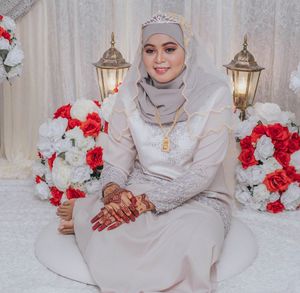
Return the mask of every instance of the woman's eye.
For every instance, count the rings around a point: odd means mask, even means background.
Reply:
[[[177,49],[175,48],[166,48],[166,50],[164,50],[168,53],[172,53]]]
[[[148,54],[151,54],[155,51],[152,49],[147,49],[144,51]]]

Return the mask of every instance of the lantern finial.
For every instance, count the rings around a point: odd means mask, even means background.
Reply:
[[[114,48],[115,42],[114,32],[112,32],[111,37],[111,48]]]
[[[247,34],[245,34],[244,37],[243,50],[243,51],[247,51],[247,45],[248,47],[247,38]]]

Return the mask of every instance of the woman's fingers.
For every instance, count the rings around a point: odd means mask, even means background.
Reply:
[[[122,205],[121,203],[120,207],[127,217],[130,218],[131,221],[135,221],[135,217],[134,215],[129,208],[125,205]]]
[[[136,218],[137,217],[139,216],[139,212],[138,211],[132,203],[129,207],[129,208]]]
[[[116,212],[127,224],[128,222],[129,224],[130,220],[126,215],[127,214],[123,214],[125,213],[119,208],[116,210]]]
[[[117,222],[113,224],[107,228],[107,230],[111,230],[116,228],[120,226],[122,223],[123,222]]]
[[[106,219],[104,223],[98,228],[98,231],[102,231],[103,230],[107,227],[112,224],[112,220],[108,219]]]

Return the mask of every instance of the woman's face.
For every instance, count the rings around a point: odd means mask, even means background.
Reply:
[[[174,79],[181,73],[184,66],[185,53],[183,48],[172,38],[165,34],[154,34],[149,38],[144,46],[143,51],[143,61],[146,69],[148,73],[152,78],[161,83],[165,83],[170,81]]]

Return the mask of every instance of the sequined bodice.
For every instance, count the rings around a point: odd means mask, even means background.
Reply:
[[[183,174],[189,167],[192,161],[196,146],[197,146],[197,139],[192,139],[187,130],[186,122],[178,122],[170,134],[170,152],[162,152],[162,144],[165,132],[169,129],[170,125],[163,126],[163,130],[157,125],[145,122],[139,115],[138,111],[135,111],[129,120],[129,126],[138,154],[138,159],[145,173],[158,177],[169,179],[173,179]]]

